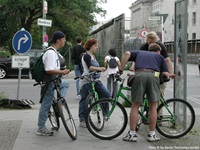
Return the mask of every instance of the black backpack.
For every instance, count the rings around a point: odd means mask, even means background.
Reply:
[[[117,66],[118,65],[116,60],[115,57],[110,57],[110,60],[108,62],[109,67],[112,68],[116,68]]]

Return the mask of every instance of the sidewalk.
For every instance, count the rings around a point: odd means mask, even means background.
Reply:
[[[122,137],[126,134],[129,127],[128,125],[125,132],[119,137],[115,139],[108,141],[98,139],[91,135],[87,129],[78,127],[78,123],[79,123],[77,115],[78,105],[70,105],[71,110],[74,117],[78,132],[78,136],[77,140],[73,141],[68,135],[65,131],[61,121],[61,127],[58,132],[54,132],[54,136],[49,137],[41,136],[36,136],[37,125],[37,121],[39,109],[39,104],[28,110],[1,110],[0,123],[0,150],[46,150],[44,149],[53,150],[61,150],[65,149],[72,150],[100,150],[104,149],[111,150],[120,150],[124,149],[128,150],[137,149],[143,150],[154,149],[179,149],[183,150],[185,149],[200,150],[200,141],[199,137],[200,135],[200,125],[199,116],[196,116],[196,122],[194,127],[190,133],[183,137],[178,139],[169,139],[161,136],[161,141],[148,143],[145,138],[148,130],[148,126],[142,125],[138,134],[138,142],[126,142],[122,141]],[[47,121],[47,126],[50,127],[49,121]]]
[[[120,137],[110,141],[106,141],[98,139],[91,135],[87,129],[78,127],[78,123],[77,113],[78,105],[70,106],[72,113],[74,117],[78,132],[78,136],[77,140],[73,141],[68,135],[64,129],[64,128],[61,122],[61,127],[58,132],[54,132],[54,136],[49,137],[39,136],[36,135],[37,125],[37,121],[39,109],[39,105],[37,105],[32,108],[34,109],[26,110],[1,110],[0,122],[1,136],[6,135],[1,139],[0,146],[0,150],[46,150],[44,149],[53,150],[61,150],[65,149],[72,150],[80,150],[78,149],[87,150],[95,150],[93,149],[100,150],[104,149],[113,150],[121,150],[123,149],[130,150],[134,148],[143,150],[150,149],[151,143],[148,143],[143,137],[139,136],[137,143],[127,142],[122,141],[122,137],[128,132],[124,132]],[[49,121],[47,121],[47,126],[50,127]],[[127,129],[128,131],[128,126]]]

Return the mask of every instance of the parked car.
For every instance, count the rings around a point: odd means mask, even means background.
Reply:
[[[6,77],[7,76],[17,76],[19,73],[19,69],[15,68],[12,68],[12,57],[6,57],[2,58],[1,56],[0,61],[0,79],[2,79]],[[42,54],[43,54],[43,50],[37,50],[33,49],[35,50],[30,50],[24,54],[22,55],[30,56],[30,67],[32,67],[36,59]],[[25,76],[29,75],[29,68],[23,68],[21,72],[22,75],[27,75]]]

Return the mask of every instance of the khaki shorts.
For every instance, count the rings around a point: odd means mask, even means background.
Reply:
[[[133,102],[136,102],[143,103],[144,95],[146,94],[148,101],[153,102],[157,102],[160,98],[160,80],[156,73],[156,72],[151,71],[153,72],[136,72],[136,74],[135,78],[131,87],[131,97]]]

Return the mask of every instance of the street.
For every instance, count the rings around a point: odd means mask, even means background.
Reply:
[[[199,73],[198,66],[193,64],[189,64],[187,70],[188,70],[187,79],[187,99],[194,107],[195,108],[200,108],[200,96],[199,92],[200,86],[200,77]],[[28,99],[32,100],[35,104],[39,104],[40,91],[40,87],[38,86],[33,87],[34,82],[35,84],[34,80],[26,79],[22,79],[20,80],[19,93],[19,99]],[[3,94],[4,95],[10,99],[15,99],[17,98],[18,80],[17,78],[8,78],[0,80],[0,90]],[[67,95],[67,100],[68,102],[73,104],[77,104],[76,96],[76,92],[74,76],[73,70],[70,74],[65,77],[69,82],[70,84]],[[165,97],[166,99],[171,98],[173,98],[173,80],[171,80],[171,81],[167,83],[167,88],[165,93]],[[104,73],[102,73],[101,78],[102,82],[106,85],[106,79]],[[125,77],[126,73],[124,73]]]

